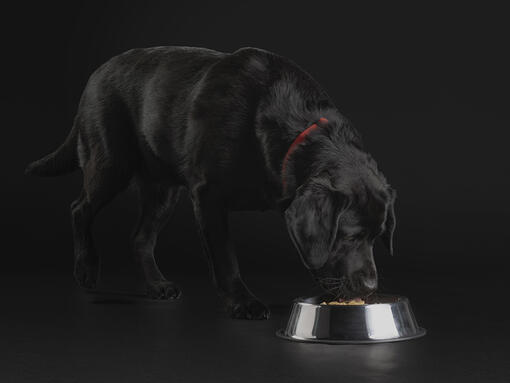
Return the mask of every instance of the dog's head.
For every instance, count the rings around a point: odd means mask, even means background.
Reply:
[[[392,240],[395,223],[394,205],[395,193],[387,184],[382,175],[377,171],[372,169],[344,171],[329,169],[311,178],[297,189],[295,197],[284,213],[290,235],[304,263],[322,288],[337,297],[347,298],[364,297],[375,291],[377,287],[377,272],[373,255],[373,246],[376,238],[381,238],[391,254],[393,250]]]

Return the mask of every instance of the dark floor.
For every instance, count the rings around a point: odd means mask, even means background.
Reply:
[[[177,278],[184,292],[183,297],[177,302],[150,301],[137,296],[115,292],[127,291],[125,281],[115,282],[103,290],[109,293],[85,294],[76,288],[70,275],[63,273],[50,273],[43,276],[3,276],[1,280],[2,312],[0,319],[0,382],[152,382],[323,382],[327,381],[426,382],[508,382],[510,377],[508,318],[493,291],[504,287],[505,282],[493,276],[474,284],[469,273],[451,283],[453,271],[441,273],[407,270],[396,282],[390,283],[393,289],[403,289],[410,298],[419,323],[429,331],[425,338],[406,342],[370,345],[327,345],[294,343],[277,338],[274,333],[285,321],[291,298],[305,289],[296,281],[286,278],[252,276],[248,278],[254,291],[271,306],[273,314],[269,321],[236,321],[228,319],[221,310],[207,280],[203,278]]]

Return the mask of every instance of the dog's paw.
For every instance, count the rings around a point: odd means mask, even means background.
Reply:
[[[270,315],[270,310],[260,301],[253,297],[239,299],[227,305],[227,311],[231,318],[236,319],[261,320],[265,319],[269,319]]]
[[[79,286],[83,288],[89,289],[93,289],[96,287],[98,278],[99,270],[98,261],[91,262],[87,262],[83,260],[76,260],[74,267],[74,277]]]
[[[155,299],[178,299],[181,295],[181,291],[174,283],[170,281],[162,280],[163,281],[158,281],[147,283],[147,294],[150,298]]]

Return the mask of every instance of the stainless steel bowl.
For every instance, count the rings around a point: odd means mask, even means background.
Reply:
[[[366,300],[366,305],[340,306],[321,305],[323,297],[314,297],[296,300],[293,304],[289,320],[286,328],[278,331],[277,335],[282,338],[295,341],[340,344],[359,344],[401,341],[417,338],[425,335],[426,331],[417,324],[408,299],[406,297],[380,294],[371,296]]]

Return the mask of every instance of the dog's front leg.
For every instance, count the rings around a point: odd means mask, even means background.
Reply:
[[[202,187],[198,187],[192,193],[193,206],[204,251],[209,262],[211,276],[221,298],[230,316],[237,319],[267,319],[270,313],[268,308],[255,297],[248,289],[241,278],[236,255],[229,239],[228,220],[228,212],[224,205],[220,194]]]

